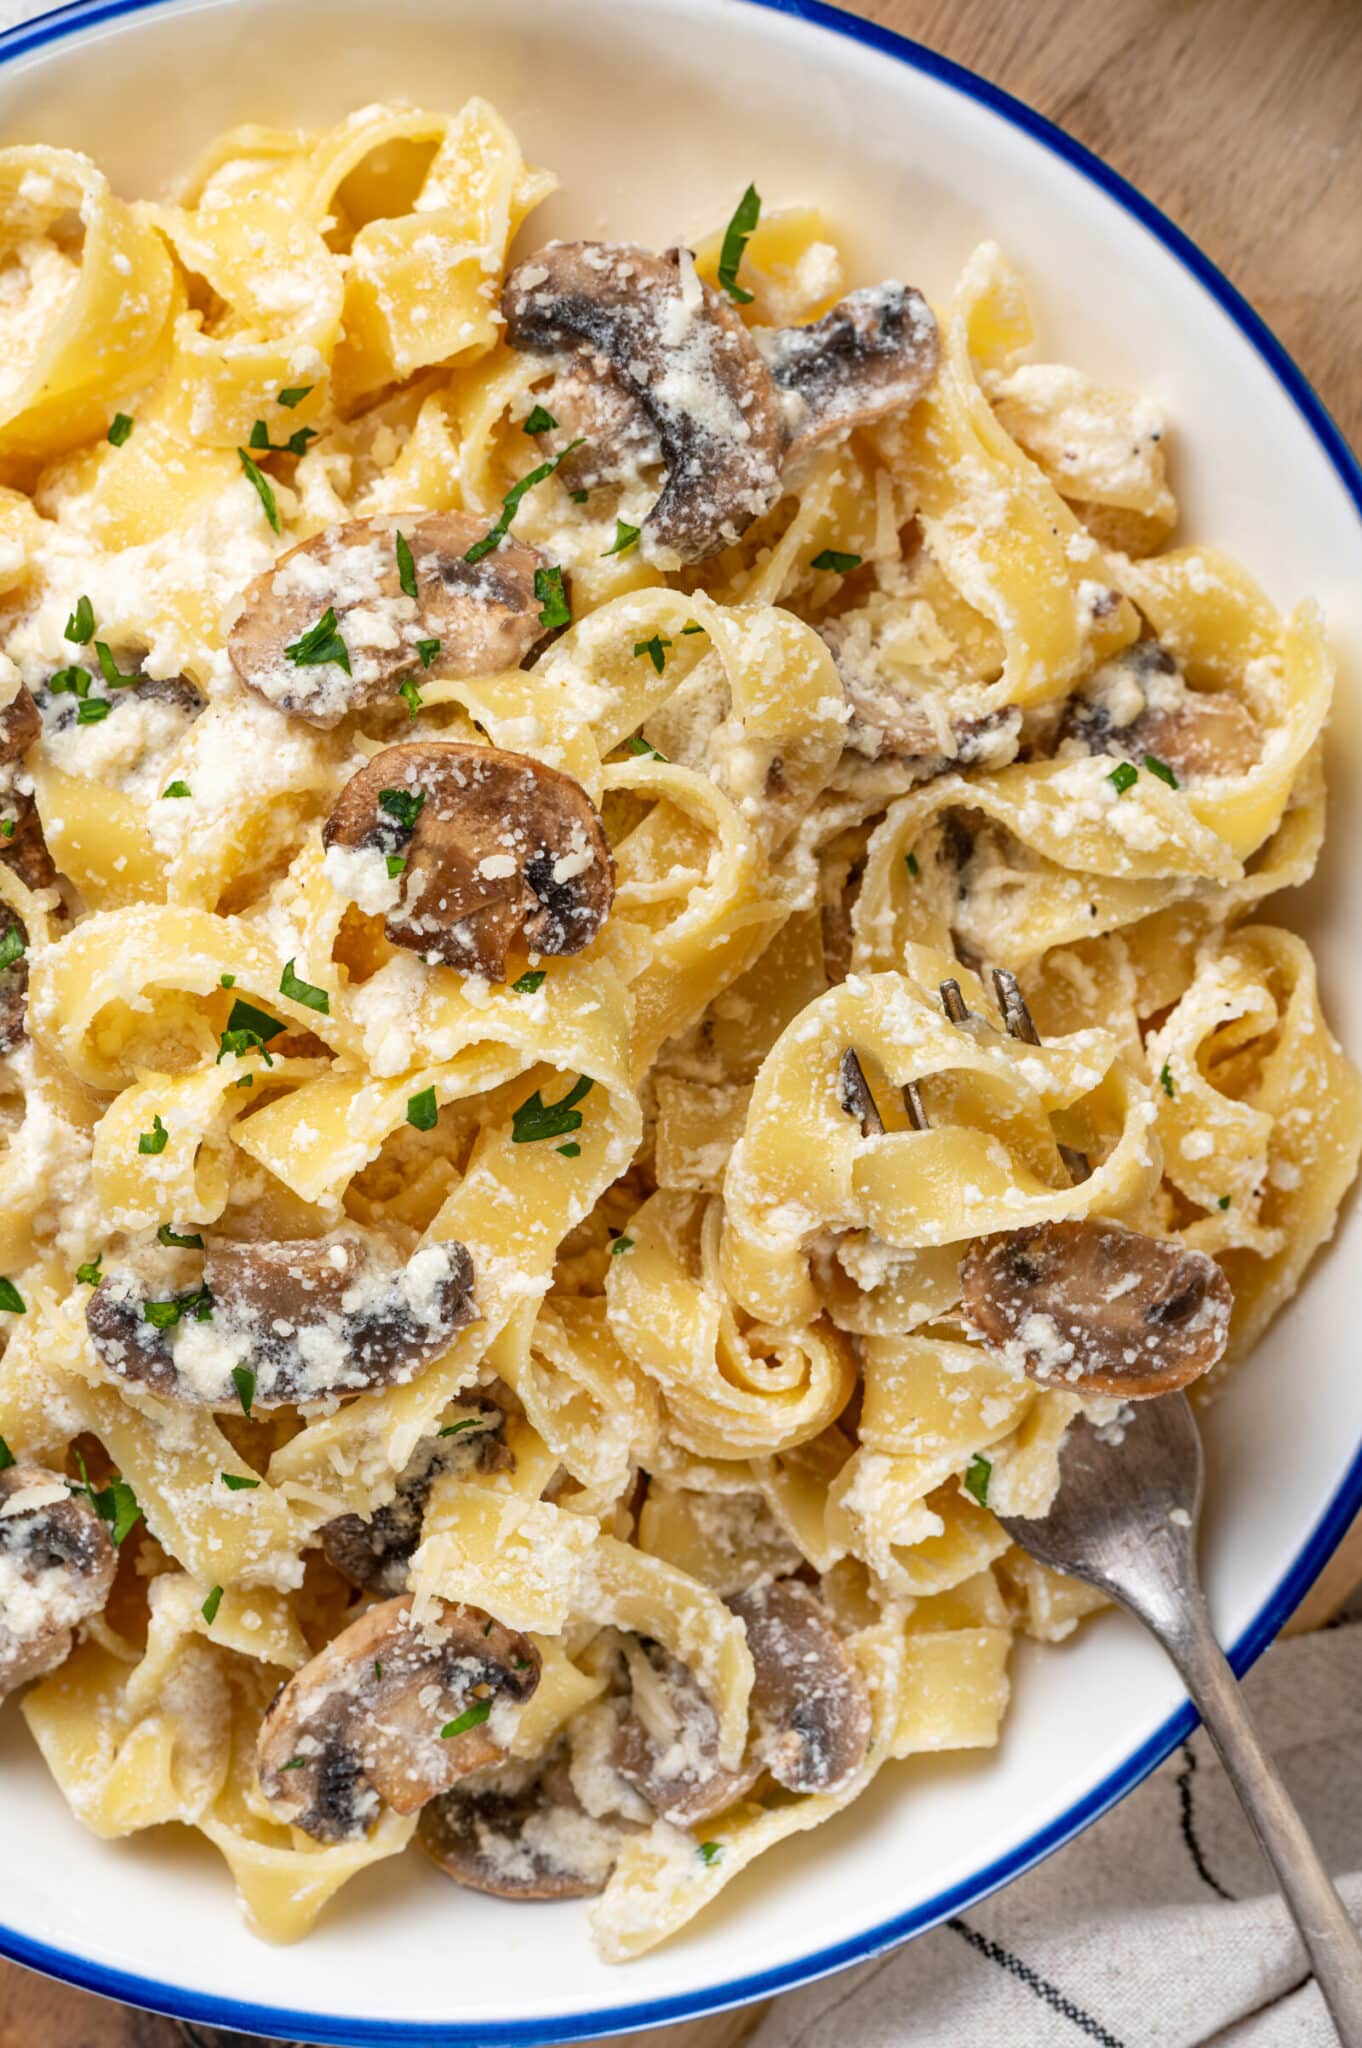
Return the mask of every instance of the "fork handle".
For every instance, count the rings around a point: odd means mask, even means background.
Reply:
[[[1275,1876],[1306,1950],[1318,1985],[1344,2048],[1362,2048],[1362,1941],[1248,1713],[1241,1689],[1216,1640],[1203,1602],[1188,1601],[1174,1626],[1158,1628],[1162,1642],[1178,1668]]]

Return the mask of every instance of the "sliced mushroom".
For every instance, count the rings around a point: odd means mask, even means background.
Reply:
[[[559,456],[558,476],[565,487],[576,491],[636,479],[663,466],[663,448],[649,414],[607,368],[592,375],[574,364],[557,372],[551,383],[536,396],[557,424],[536,437],[546,454]]]
[[[1042,1223],[976,1241],[962,1261],[960,1276],[965,1317],[984,1340],[1013,1358],[1040,1384],[1125,1398],[1146,1398],[1180,1388],[1213,1366],[1225,1351],[1232,1303],[1230,1285],[1218,1264],[1208,1256],[1099,1218]]]
[[[696,277],[689,253],[673,249],[661,256],[629,245],[577,242],[550,244],[510,274],[502,297],[507,339],[517,350],[566,359],[563,367],[620,389],[642,408],[656,436],[668,477],[642,529],[652,547],[687,563],[705,559],[738,537],[779,498],[784,442],[783,408],[758,349],[730,303]]]
[[[1259,760],[1263,742],[1255,719],[1241,699],[1230,692],[1192,691],[1172,655],[1154,638],[1137,641],[1099,668],[1072,702],[1060,730],[1060,739],[1078,738],[1089,751],[1119,754],[1140,764],[1147,754],[1171,769],[1180,783],[1207,776],[1244,774]]]
[[[0,714],[0,828],[0,860],[32,890],[50,887],[56,878],[56,870],[45,842],[35,801],[29,787],[20,785],[19,777],[24,755],[43,730],[42,712],[33,696],[23,684]]]
[[[0,768],[20,759],[41,732],[42,718],[35,699],[27,687],[21,684],[13,698],[0,711]]]
[[[332,728],[350,711],[392,697],[403,677],[428,673],[434,676],[473,676],[517,667],[543,634],[533,582],[545,559],[537,550],[506,535],[492,551],[469,563],[467,553],[488,534],[488,518],[452,511],[369,519],[332,526],[292,549],[250,584],[228,643],[229,658],[242,682],[272,703],[320,728]],[[322,648],[307,649],[306,638],[331,611],[346,660],[317,658]],[[399,531],[410,549],[417,595],[403,593],[397,545]],[[440,644],[428,668],[421,657],[421,642]]]
[[[424,1246],[403,1265],[393,1264],[369,1242],[348,1233],[292,1243],[214,1243],[203,1260],[201,1285],[179,1287],[183,1268],[150,1251],[132,1255],[110,1268],[90,1298],[85,1315],[95,1350],[108,1370],[165,1396],[201,1406],[236,1408],[241,1397],[232,1370],[245,1366],[255,1375],[253,1405],[264,1408],[406,1382],[448,1347],[456,1333],[475,1318],[472,1263],[466,1247],[455,1240]]]
[[[787,412],[790,459],[795,459],[837,435],[912,406],[936,376],[940,350],[937,322],[920,292],[891,280],[850,293],[819,320],[805,326],[757,332],[756,338],[776,385],[794,400]]]
[[[723,1768],[718,1761],[719,1723],[714,1705],[686,1665],[653,1642],[630,1647],[627,1653],[633,1690],[629,1710],[623,1716],[611,1761],[618,1773],[658,1811],[679,1826],[690,1826],[726,1810],[753,1785],[763,1766],[750,1752],[735,1770]]]
[[[12,946],[16,939],[22,949],[9,965],[0,970],[0,1057],[11,1052],[26,1038],[28,973],[27,945],[28,935],[26,926],[16,911],[0,901],[0,945]]]
[[[451,1472],[487,1472],[510,1467],[513,1461],[504,1439],[505,1413],[494,1400],[472,1395],[459,1402],[460,1412],[435,1436],[423,1439],[398,1481],[395,1497],[367,1519],[351,1513],[328,1522],[319,1530],[323,1550],[331,1563],[356,1585],[375,1595],[392,1596],[406,1591],[410,1559],[420,1542],[425,1511],[435,1478]]]
[[[323,1842],[349,1840],[366,1833],[385,1803],[401,1815],[414,1812],[465,1774],[504,1758],[509,1731],[505,1714],[529,1700],[539,1682],[540,1660],[531,1641],[470,1606],[438,1601],[429,1620],[415,1620],[409,1597],[372,1606],[288,1681],[266,1712],[258,1738],[257,1763],[261,1790],[280,1819]]]
[[[478,745],[428,741],[392,747],[377,755],[345,785],[323,832],[326,847],[354,849],[370,857],[378,884],[386,882],[388,857],[405,859],[384,925],[390,942],[499,983],[506,979],[508,953],[515,944],[547,956],[577,953],[594,939],[608,914],[614,891],[614,864],[600,816],[583,788],[569,776],[529,757]],[[334,879],[368,905],[383,900],[369,893],[369,876],[329,864]]]
[[[871,1728],[870,1702],[864,1679],[817,1595],[800,1580],[784,1577],[729,1598],[728,1605],[744,1621],[755,1670],[751,1707],[757,1758],[776,1781],[796,1793],[836,1791],[861,1765],[867,1752]]]
[[[622,1830],[590,1817],[577,1801],[564,1759],[556,1754],[549,1762],[510,1763],[465,1780],[424,1807],[417,1832],[423,1849],[446,1874],[465,1887],[504,1898],[537,1901],[593,1896],[603,1889],[618,1854]]]
[[[0,1700],[19,1686],[58,1667],[70,1652],[75,1628],[104,1609],[115,1575],[116,1551],[109,1533],[88,1498],[73,1494],[61,1474],[33,1465],[17,1462],[0,1473]]]

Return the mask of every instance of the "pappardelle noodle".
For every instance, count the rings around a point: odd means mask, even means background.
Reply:
[[[1261,904],[1311,875],[1325,829],[1321,749],[1333,669],[1316,608],[1281,615],[1233,560],[1178,539],[1158,407],[1035,356],[1023,285],[994,245],[972,253],[947,304],[894,281],[849,290],[833,223],[750,192],[695,250],[537,241],[530,216],[555,186],[477,99],[452,116],[370,105],[323,134],[246,127],[219,137],[169,202],[124,201],[84,155],[40,146],[0,150],[0,1107],[0,1677],[76,1815],[102,1837],[186,1822],[217,1845],[262,1936],[297,1938],[349,1876],[418,1842],[455,1882],[517,1900],[586,1896],[601,1955],[627,1960],[682,1926],[763,1850],[841,1810],[899,1758],[995,1743],[1017,1637],[1062,1638],[1096,1600],[1011,1547],[996,1515],[1044,1510],[1067,1427],[1242,1356],[1298,1286],[1357,1166],[1362,1096],[1320,1010],[1310,951]],[[1106,1277],[1080,1302],[1070,1262]]]

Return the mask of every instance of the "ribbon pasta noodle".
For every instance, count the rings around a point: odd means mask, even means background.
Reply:
[[[243,126],[213,141],[170,199],[123,201],[85,156],[38,146],[0,150],[0,1344],[0,1674],[73,1811],[101,1837],[183,1823],[215,1843],[261,1936],[299,1938],[351,1875],[419,1844],[449,1878],[512,1899],[586,1896],[600,1954],[623,1962],[681,1928],[758,1855],[839,1811],[905,1757],[996,1743],[1016,1637],[1060,1640],[1095,1602],[1012,1547],[999,1516],[1044,1512],[1070,1424],[1117,1414],[1123,1394],[991,1330],[967,1276],[997,1246],[1106,1231],[1233,1289],[1229,1359],[1253,1345],[1330,1234],[1362,1145],[1362,1082],[1328,1030],[1308,946],[1263,906],[1311,874],[1323,836],[1332,656],[1315,606],[1281,613],[1234,561],[1179,534],[1159,409],[1067,365],[1038,361],[1022,283],[991,244],[969,257],[949,305],[894,282],[848,290],[835,225],[809,206],[763,213],[733,274],[728,237],[663,254],[593,242],[533,245],[533,213],[556,185],[478,99],[453,113],[370,105],[323,132]]]

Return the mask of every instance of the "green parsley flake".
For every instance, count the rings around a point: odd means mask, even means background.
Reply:
[[[337,630],[337,618],[334,608],[328,607],[320,619],[297,641],[286,646],[285,655],[296,666],[313,666],[334,663],[350,675],[351,671],[349,652],[345,642]]]
[[[1165,1094],[1171,1099],[1175,1096],[1175,1088],[1169,1065],[1165,1062],[1160,1072],[1159,1080]]]
[[[418,595],[415,565],[410,546],[400,530],[395,534],[395,550],[399,573],[399,584],[402,593],[415,601]]]
[[[245,448],[238,446],[237,453],[245,476],[257,494],[269,524],[276,533],[281,533],[281,524],[275,494],[272,486]]]
[[[258,1477],[248,1477],[223,1471],[219,1474],[223,1483],[228,1490],[233,1491],[252,1490],[258,1488],[261,1482]]]
[[[423,705],[423,701],[418,684],[413,678],[407,678],[398,685],[397,692],[405,701],[411,718],[415,719]]]
[[[143,1302],[143,1320],[158,1329],[174,1328],[189,1314],[197,1321],[211,1321],[212,1298],[205,1287],[192,1292],[167,1299]]]
[[[575,1141],[571,1141],[555,1148],[560,1155],[570,1159],[580,1157],[582,1148],[580,1144]]]
[[[315,387],[310,385],[301,387],[288,387],[278,392],[276,402],[288,409],[294,409],[306,398]]]
[[[228,1019],[228,1032],[249,1031],[263,1043],[286,1030],[286,1024],[241,998],[235,998]],[[222,977],[222,986],[234,986],[235,977]]]
[[[318,437],[315,428],[307,427],[296,430],[285,443],[275,444],[270,440],[267,426],[263,420],[257,419],[253,424],[248,443],[251,450],[300,456],[306,451],[309,442]]]
[[[558,425],[556,418],[541,404],[536,404],[523,422],[522,430],[526,435],[534,436],[556,429]]]
[[[220,975],[220,986],[225,989],[230,989],[235,986],[236,976],[230,973],[224,973]]]
[[[0,1278],[0,1311],[15,1314],[26,1314],[26,1305],[15,1284],[9,1278]]]
[[[440,653],[442,644],[440,640],[432,638],[418,641],[417,649],[423,668],[429,669]]]
[[[1107,778],[1114,788],[1118,796],[1126,793],[1138,780],[1139,769],[1132,763],[1122,761],[1110,773]]]
[[[296,1756],[278,1767],[281,1772],[304,1768],[308,1760],[302,1756]]]
[[[697,1854],[701,1860],[707,1867],[711,1867],[721,1861],[724,1853],[724,1844],[711,1840],[698,1845]]]
[[[119,1477],[113,1477],[108,1486],[97,1491],[91,1484],[83,1457],[77,1452],[76,1460],[81,1476],[81,1483],[67,1481],[73,1493],[85,1493],[99,1517],[109,1525],[112,1541],[119,1548],[143,1514],[131,1487]]]
[[[426,793],[421,790],[386,789],[379,792],[379,808],[395,819],[408,833],[414,829],[426,799]]]
[[[204,1250],[204,1239],[200,1233],[177,1234],[169,1223],[163,1223],[157,1230],[157,1240],[162,1246],[179,1248]]]
[[[4,1438],[0,1435],[0,1470],[8,1469],[16,1462],[13,1454]]]
[[[69,617],[64,630],[64,638],[74,643],[84,645],[92,640],[95,630],[95,621],[92,604],[88,595],[81,595],[74,610]]]
[[[981,1507],[986,1506],[992,1469],[992,1462],[981,1454],[976,1454],[965,1472],[963,1481],[965,1489]]]
[[[131,687],[142,680],[142,674],[136,670],[125,673],[119,671],[111,651],[106,642],[95,641],[95,652],[101,672],[107,685],[111,690]]]
[[[201,1613],[210,1626],[215,1621],[223,1596],[223,1589],[222,1585],[216,1585],[210,1591],[206,1599],[202,1604]]]
[[[621,1234],[612,1241],[609,1247],[609,1252],[612,1257],[627,1253],[634,1248],[635,1242],[631,1237]]]
[[[915,854],[910,851],[905,856],[905,865],[908,875],[915,880],[920,876],[920,866]]]
[[[256,1376],[252,1369],[244,1365],[238,1365],[231,1369],[230,1376],[237,1391],[242,1411],[246,1418],[250,1420],[256,1385]]]
[[[818,570],[831,571],[844,576],[860,566],[863,558],[858,554],[826,548],[812,558],[811,566]]]
[[[575,490],[570,494],[572,502],[579,504],[585,504],[588,500],[590,492],[586,489]]]
[[[574,1106],[590,1092],[595,1083],[592,1078],[581,1076],[573,1085],[568,1094],[555,1104],[545,1105],[538,1089],[513,1112],[513,1142],[521,1143],[568,1135],[582,1126],[583,1114]]]
[[[385,857],[386,872],[389,879],[395,879],[404,872],[408,864],[404,857],[394,854],[390,854]]]
[[[273,1058],[259,1033],[249,1028],[227,1029],[220,1036],[219,1052],[215,1064],[221,1064],[224,1058],[231,1056],[241,1058],[254,1051],[260,1051],[267,1066],[272,1067]]]
[[[633,650],[635,657],[646,655],[651,661],[658,675],[664,672],[666,661],[665,649],[671,646],[671,640],[656,632],[648,640],[635,643]]]
[[[85,726],[104,721],[109,715],[112,708],[107,698],[86,698],[78,704],[76,721],[78,725]]]
[[[741,197],[725,230],[717,272],[718,281],[722,289],[738,304],[752,303],[753,294],[737,284],[737,276],[749,240],[759,221],[761,209],[761,201],[754,185],[750,183]]]
[[[24,955],[26,950],[25,940],[18,923],[11,923],[0,940],[0,973],[15,965]]]
[[[49,680],[48,687],[51,694],[56,695],[71,693],[82,699],[86,696],[92,677],[89,671],[77,664],[55,672]]]
[[[438,1119],[438,1107],[435,1088],[431,1085],[408,1099],[406,1114],[408,1124],[419,1131],[427,1131],[435,1127]]]
[[[190,798],[192,793],[188,784],[181,779],[176,779],[170,783],[162,793],[162,799],[185,799]],[[229,980],[225,985],[231,985]]]
[[[490,1699],[476,1701],[456,1718],[445,1725],[440,1732],[442,1739],[451,1739],[484,1723],[490,1716],[492,1703]]]
[[[103,1255],[101,1251],[93,1260],[82,1264],[77,1268],[76,1279],[78,1283],[95,1286],[99,1285],[102,1278],[101,1268]]]
[[[682,629],[682,635],[687,636],[701,634],[708,630],[696,622],[690,621]]]
[[[603,552],[602,558],[625,553],[635,545],[640,537],[641,529],[617,517],[615,539],[611,546]]]
[[[107,433],[107,441],[115,447],[122,447],[131,435],[134,425],[132,417],[120,411],[116,413]]]
[[[329,995],[326,991],[299,978],[294,971],[294,962],[291,958],[284,968],[279,987],[282,995],[322,1015],[329,1015]]]
[[[640,734],[631,737],[626,743],[628,752],[639,757],[648,757],[665,763],[666,757]]]
[[[539,621],[546,631],[555,630],[570,625],[573,615],[564,588],[564,572],[559,564],[536,569],[534,577],[534,594],[541,607]]]
[[[525,495],[554,472],[569,453],[582,443],[584,437],[577,437],[557,455],[549,459],[522,478],[505,494],[499,518],[486,534],[466,552],[463,559],[470,564],[475,564],[497,548],[509,529]]]
[[[547,978],[546,970],[528,970],[511,985],[514,992],[527,995],[536,993]]]
[[[1226,1211],[1230,1208],[1231,1197],[1227,1194],[1219,1198],[1217,1205],[1221,1211]]]
[[[440,1438],[452,1437],[462,1434],[471,1429],[480,1428],[481,1418],[474,1417],[458,1421],[443,1428],[437,1433]]]
[[[152,1131],[139,1133],[138,1149],[139,1155],[157,1155],[163,1153],[168,1141],[168,1132],[159,1115],[154,1113]]]
[[[1147,753],[1143,757],[1143,764],[1147,771],[1173,789],[1178,789],[1179,783],[1176,774],[1168,764],[1157,757]]]

